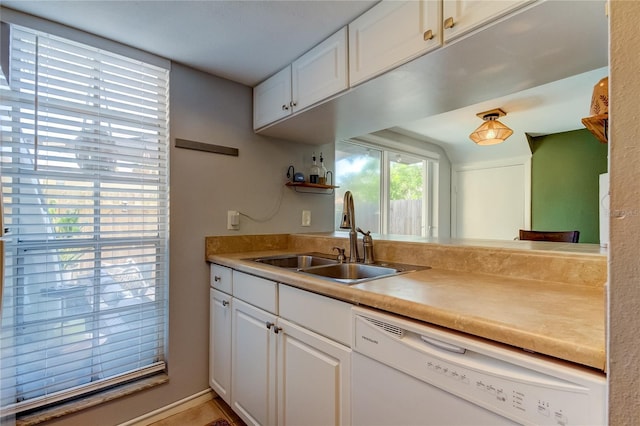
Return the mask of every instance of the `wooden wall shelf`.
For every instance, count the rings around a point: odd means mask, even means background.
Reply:
[[[321,184],[317,184],[305,182],[287,182],[285,185],[292,188],[297,192],[310,193],[326,193],[321,191],[331,190],[326,194],[333,194],[335,188],[339,188],[338,186]]]

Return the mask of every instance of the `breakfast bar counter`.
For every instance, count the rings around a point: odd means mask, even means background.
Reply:
[[[379,259],[425,266],[430,268],[349,285],[253,261],[257,257],[293,253],[315,252],[330,253],[333,246],[344,245],[344,238],[336,234],[223,237],[207,237],[206,261],[358,305],[362,305],[443,327],[452,330],[602,371],[606,370],[605,337],[605,302],[606,258],[597,248],[585,246],[583,253],[565,252],[562,246],[551,243],[538,243],[539,249],[512,247],[483,247],[471,245],[386,241],[376,241],[376,254]],[[571,246],[566,250],[575,251],[576,247]]]

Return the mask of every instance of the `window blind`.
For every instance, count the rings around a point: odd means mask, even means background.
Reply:
[[[9,230],[5,244],[5,270],[0,339],[0,377],[2,414],[11,414],[85,394],[164,369],[167,322],[168,208],[168,108],[169,70],[22,27],[12,26],[8,80],[0,85],[0,173],[2,182],[5,226]]]

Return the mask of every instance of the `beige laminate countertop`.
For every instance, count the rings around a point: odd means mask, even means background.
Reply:
[[[248,260],[255,257],[282,254],[296,250],[273,250],[236,253],[208,254],[205,260],[238,270],[356,304],[364,305],[455,330],[604,371],[606,366],[605,343],[605,286],[588,286],[558,282],[435,268],[422,270],[388,278],[377,279],[349,286]]]

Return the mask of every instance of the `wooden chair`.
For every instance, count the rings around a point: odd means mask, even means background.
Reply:
[[[579,231],[542,231],[524,230],[520,229],[519,232],[519,239],[522,240],[545,241],[560,242],[565,242],[578,243],[579,237]]]

